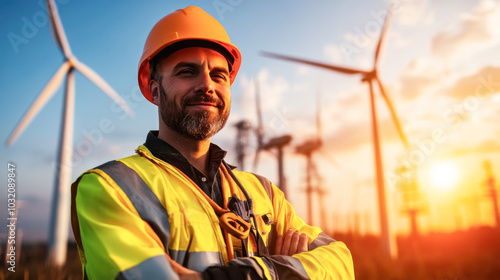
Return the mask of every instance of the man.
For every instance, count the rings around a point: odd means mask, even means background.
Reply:
[[[155,25],[147,38],[139,68],[139,85],[144,96],[158,107],[159,119],[159,131],[152,131],[148,134],[145,144],[136,149],[136,155],[104,164],[83,174],[72,184],[72,225],[77,242],[85,276],[89,279],[343,279],[354,279],[351,254],[343,243],[333,240],[316,227],[308,226],[298,217],[279,189],[263,177],[235,170],[224,161],[225,152],[211,142],[211,137],[223,127],[229,115],[231,98],[230,89],[241,64],[241,53],[232,43],[220,23],[198,7],[187,7],[166,16]]]

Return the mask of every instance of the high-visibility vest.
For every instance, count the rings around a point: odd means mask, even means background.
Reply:
[[[105,164],[82,174],[72,185],[72,224],[85,276],[91,279],[178,279],[166,258],[166,254],[183,266],[200,272],[212,265],[225,265],[230,261],[223,233],[216,213],[191,180],[175,167],[153,156],[145,146],[139,146],[135,155]],[[265,245],[269,246],[274,235],[283,235],[289,227],[307,235],[310,251],[290,256],[249,257],[232,260],[236,265],[252,266],[265,279],[276,279],[277,275],[295,276],[299,279],[354,279],[351,254],[344,244],[328,237],[317,227],[308,226],[298,217],[279,189],[266,180],[253,174],[234,170],[234,174],[244,187],[254,202],[253,209],[260,234]],[[230,188],[229,179],[221,174],[223,194],[236,194],[242,201],[245,196],[239,189]],[[257,253],[257,244],[249,239],[249,251]]]

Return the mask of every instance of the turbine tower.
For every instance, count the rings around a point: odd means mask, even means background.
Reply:
[[[251,128],[251,124],[246,120],[242,120],[233,125],[235,126],[237,130],[236,147],[236,151],[238,168],[241,170],[245,170],[244,166],[245,162],[246,152],[246,147],[248,146],[249,136],[248,138],[249,131]]]
[[[428,202],[424,193],[419,188],[416,166],[401,164],[397,167],[396,171],[399,177],[396,184],[401,194],[402,205],[401,210],[402,213],[408,216],[410,224],[410,236],[414,242],[419,238],[420,235],[418,221],[418,216],[428,211]]]
[[[384,177],[377,119],[373,83],[376,82],[379,88],[381,94],[388,108],[399,135],[406,149],[409,150],[409,145],[400,123],[393,105],[382,84],[379,78],[377,69],[383,41],[386,35],[391,14],[391,9],[389,9],[379,40],[376,47],[373,66],[372,70],[368,70],[356,69],[332,65],[278,54],[263,52],[263,55],[268,57],[301,63],[349,75],[360,74],[363,82],[367,82],[369,87],[371,116],[372,120],[372,129],[374,148],[374,153],[376,177],[376,181],[378,196],[382,250],[385,255],[391,257],[395,257],[397,253],[396,245],[390,234],[387,210],[385,181]]]
[[[54,95],[61,85],[63,78],[66,77],[66,82],[61,133],[56,165],[55,182],[53,193],[49,231],[48,251],[47,258],[48,263],[54,266],[61,266],[65,263],[67,246],[70,209],[70,186],[71,182],[73,133],[74,113],[74,70],[79,71],[102,90],[130,116],[134,115],[133,111],[126,103],[99,75],[86,65],[76,59],[72,53],[63,28],[54,0],[47,0],[48,12],[50,20],[50,25],[56,42],[64,56],[64,61],[40,93],[7,140],[8,147],[13,144],[43,107]]]
[[[498,195],[497,191],[496,180],[492,170],[491,161],[487,160],[483,162],[483,164],[485,171],[486,179],[485,177],[484,184],[487,188],[488,196],[491,198],[495,220],[495,226],[496,230],[500,231],[500,213],[498,201]]]
[[[319,183],[321,181],[316,166],[313,161],[313,154],[318,151],[323,147],[322,135],[320,97],[318,92],[316,99],[316,138],[307,140],[303,143],[297,146],[295,152],[298,154],[303,155],[306,159],[306,189],[305,189],[307,201],[308,223],[312,226],[314,221],[313,216],[313,193],[316,192],[319,198],[320,210],[324,212],[323,205],[323,196],[321,194],[326,194],[326,191],[322,189]],[[312,182],[313,178],[316,179],[316,187],[314,187]],[[322,218],[321,223],[325,222]],[[325,226],[323,223],[321,226]]]

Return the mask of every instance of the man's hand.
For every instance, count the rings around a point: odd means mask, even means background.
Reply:
[[[191,270],[182,266],[176,262],[169,258],[169,262],[173,269],[178,275],[181,280],[203,280],[203,276],[199,273],[193,270]]]
[[[178,273],[180,280],[203,280],[203,278],[202,274],[192,270],[189,271],[191,272],[183,273]],[[187,270],[189,270],[188,268]]]
[[[275,243],[274,254],[279,255],[286,255],[290,256],[294,254],[308,251],[307,234],[301,234],[297,231],[293,232],[293,230],[289,229],[284,236],[278,236]]]

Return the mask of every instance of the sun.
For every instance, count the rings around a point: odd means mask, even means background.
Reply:
[[[441,190],[445,191],[450,189],[454,187],[458,181],[459,175],[458,171],[455,165],[450,162],[440,162],[432,164],[429,169],[429,173],[430,181],[435,188]]]

